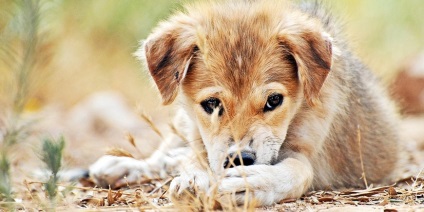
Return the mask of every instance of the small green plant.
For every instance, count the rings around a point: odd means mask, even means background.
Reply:
[[[12,194],[11,196],[10,176],[10,163],[8,159],[5,154],[1,154],[0,157],[0,201],[13,201]]]
[[[40,158],[45,165],[49,172],[49,179],[44,185],[46,193],[53,207],[54,206],[56,198],[58,188],[57,184],[59,179],[58,173],[62,166],[62,158],[63,150],[65,145],[65,141],[63,137],[61,137],[57,140],[48,138],[44,139],[42,146],[42,150]]]

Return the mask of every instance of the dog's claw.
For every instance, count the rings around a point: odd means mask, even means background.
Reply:
[[[195,171],[193,172],[187,173],[183,172],[180,176],[176,177],[171,183],[169,191],[171,198],[175,198],[178,199],[182,198],[187,195],[191,194],[195,196],[199,194],[199,192],[206,192],[209,187],[209,177],[207,173],[203,171]]]
[[[175,193],[180,194],[180,185],[178,184],[177,186],[176,184]]]

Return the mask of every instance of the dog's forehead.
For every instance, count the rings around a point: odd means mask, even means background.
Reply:
[[[241,13],[245,12],[245,14],[236,16],[228,14],[213,13],[209,15],[205,15],[201,21],[200,20],[196,31],[197,39],[197,45],[205,56],[210,59],[207,61],[220,60],[225,60],[229,63],[225,65],[231,65],[235,67],[240,67],[242,61],[251,61],[258,58],[262,54],[272,52],[278,44],[277,35],[278,37],[278,32],[276,24],[268,15],[258,12],[253,12],[239,11],[235,10],[234,13]]]
[[[230,9],[222,10],[218,7],[207,8],[202,10],[195,10],[198,14],[194,15],[198,21],[196,28],[196,44],[199,48],[199,52],[196,56],[196,67],[188,77],[189,85],[187,91],[193,94],[204,88],[210,87],[219,86],[233,94],[233,96],[239,99],[244,99],[255,90],[258,86],[262,86],[272,82],[278,82],[285,85],[285,81],[291,83],[297,76],[293,70],[293,66],[284,60],[284,50],[280,45],[278,38],[279,34],[279,27],[281,20],[278,16],[269,13],[270,9],[261,9],[261,5],[255,5],[251,7],[246,7],[244,3],[241,7],[234,5]]]
[[[272,69],[279,69],[281,65],[282,51],[279,47],[278,41],[275,34],[268,34],[263,32],[264,24],[252,24],[245,20],[228,20],[222,19],[220,24],[216,23],[212,26],[206,27],[198,31],[205,34],[199,36],[199,40],[200,58],[206,69],[210,73],[208,77],[215,77],[214,83],[218,83],[232,91],[240,91],[249,92],[249,89],[256,84],[265,84],[269,79],[269,71]]]

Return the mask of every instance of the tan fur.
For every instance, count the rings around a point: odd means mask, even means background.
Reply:
[[[243,203],[246,187],[253,188],[253,197],[262,205],[268,205],[286,198],[297,198],[309,189],[352,187],[365,187],[362,177],[363,170],[369,183],[380,183],[389,182],[398,160],[398,136],[394,109],[373,75],[350,53],[339,33],[339,27],[324,10],[315,5],[297,6],[283,0],[243,1],[201,2],[187,6],[185,12],[178,13],[159,25],[146,40],[137,54],[146,61],[147,67],[162,96],[164,104],[171,104],[176,98],[191,124],[189,143],[195,144],[197,151],[206,152],[209,167],[200,169],[195,160],[172,182],[170,192],[177,197],[181,196],[184,190],[208,190],[213,184],[214,176],[223,177],[218,184],[218,192],[237,192],[235,196],[237,203]],[[257,156],[254,165],[224,169],[223,162],[227,156],[235,152],[252,152]],[[282,105],[271,111],[264,111],[268,96],[275,93],[285,96]],[[212,97],[219,99],[222,104],[211,114],[206,113],[200,102]],[[365,171],[361,168],[360,154],[362,154]],[[208,178],[207,168],[214,174]]]

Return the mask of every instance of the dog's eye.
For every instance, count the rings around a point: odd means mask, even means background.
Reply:
[[[268,98],[264,108],[263,111],[266,112],[274,110],[276,108],[282,104],[283,100],[283,96],[280,94],[271,94]]]
[[[211,114],[212,114],[217,107],[221,107],[219,109],[219,116],[222,115],[223,111],[223,109],[221,105],[221,101],[219,99],[211,97],[201,102],[201,106],[202,106],[206,113]]]

